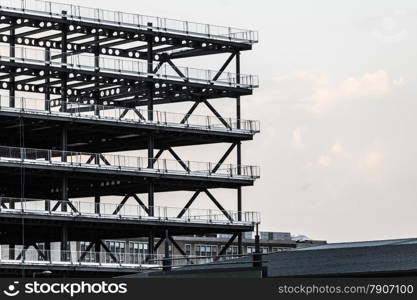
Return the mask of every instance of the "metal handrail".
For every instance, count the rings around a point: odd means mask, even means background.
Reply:
[[[242,225],[252,225],[260,223],[260,215],[258,212],[246,211],[241,212],[228,210],[224,211],[213,209],[186,208],[180,207],[154,206],[145,208],[138,204],[103,203],[99,203],[83,201],[69,201],[44,199],[22,198],[0,197],[0,213],[10,213],[48,215],[64,216],[69,215],[76,217],[86,217],[93,218],[139,220],[144,221],[148,220],[152,221],[194,223],[198,224],[205,223],[209,224]],[[149,211],[153,211],[153,215],[149,215]]]
[[[21,97],[0,96],[0,110],[17,110],[22,112],[37,113],[43,112],[49,114],[60,116],[67,116],[88,119],[99,119],[107,121],[113,121],[131,123],[149,124],[159,126],[170,127],[195,128],[213,131],[232,131],[254,134],[260,132],[260,122],[255,120],[239,120],[235,118],[222,118],[221,120],[214,116],[209,116],[192,114],[190,115],[178,113],[159,111],[152,111],[136,108],[134,109],[109,105],[100,105],[85,103],[79,103],[71,102],[65,103],[66,107],[65,111],[62,110],[62,104],[60,100],[49,100]],[[150,115],[153,119],[148,119]],[[221,121],[225,122],[224,125]]]
[[[163,32],[216,39],[248,44],[258,43],[258,32],[256,31],[230,27],[199,23],[181,20],[136,14],[117,11],[113,11],[97,8],[92,8],[76,5],[38,0],[0,0],[0,9],[16,11],[46,16],[55,18],[64,16],[62,11],[66,12],[65,17],[72,20],[114,25],[138,29],[148,29],[159,32]]]
[[[227,261],[242,257],[250,257],[250,255],[240,255],[202,256],[192,255],[188,256],[172,255],[168,258],[161,254],[153,254],[137,252],[114,252],[110,254],[110,252],[89,250],[89,252],[68,250],[52,250],[36,249],[31,247],[22,251],[21,247],[17,247],[20,253],[14,257],[9,257],[9,252],[5,253],[7,255],[0,255],[0,264],[17,263],[25,265],[48,265],[52,266],[67,265],[101,268],[134,268],[149,269],[160,268],[163,266],[163,262],[169,259],[171,266],[202,265],[218,261],[218,264],[226,264],[233,263]]]
[[[148,77],[178,81],[182,82],[186,81],[205,84],[245,88],[252,89],[259,86],[259,81],[258,76],[252,75],[237,74],[229,72],[223,72],[217,79],[215,77],[219,70],[210,70],[184,67],[178,66],[176,71],[170,64],[165,64],[159,68],[156,73],[148,73],[148,62],[131,59],[124,59],[100,56],[99,61],[99,71],[103,72],[129,75],[133,76]],[[16,62],[39,64],[43,65],[48,64],[52,67],[66,67],[70,69],[79,69],[87,71],[96,71],[96,60],[94,56],[86,54],[78,54],[66,53],[62,54],[61,50],[49,49],[51,50],[30,48],[25,46],[14,46],[14,56],[9,55],[12,47],[5,45],[0,45],[0,59],[5,60],[12,60]],[[157,61],[151,63],[153,71],[160,62]],[[61,59],[64,54],[66,57],[66,63]],[[177,71],[178,69],[182,74],[181,76]],[[45,57],[51,57],[47,61]]]
[[[241,179],[254,180],[260,177],[260,168],[256,166],[243,165],[225,164],[217,168],[217,164],[209,162],[187,161],[182,161],[170,159],[140,157],[114,154],[79,152],[41,149],[0,146],[0,161],[6,161],[10,163],[18,163],[66,166],[81,168],[91,168],[130,172],[138,172],[164,174],[205,177],[230,178],[237,178]]]

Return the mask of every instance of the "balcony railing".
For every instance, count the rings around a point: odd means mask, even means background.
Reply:
[[[36,0],[0,0],[0,9],[39,15],[49,17],[62,18],[64,10],[66,13],[66,17],[73,20],[120,26],[137,29],[150,29],[154,31],[208,38],[237,42],[241,43],[252,44],[258,42],[258,32],[250,30],[185,21],[167,18],[135,14],[123,12],[106,10],[98,8],[92,8],[75,5]]]
[[[232,118],[222,118],[223,123],[216,117],[191,114],[191,115],[177,113],[157,111],[150,111],[136,108],[134,109],[105,105],[101,105],[77,103],[66,103],[66,110],[62,111],[62,106],[60,100],[47,100],[21,97],[0,96],[0,111],[15,111],[33,114],[43,114],[61,116],[67,116],[73,118],[100,120],[115,122],[142,124],[164,127],[187,128],[201,129],[205,130],[227,132],[234,132],[254,134],[260,131],[260,125],[259,121],[249,120],[240,120]],[[152,121],[148,118],[152,115]]]
[[[138,204],[98,203],[83,201],[71,201],[19,198],[0,197],[0,215],[5,213],[42,215],[79,217],[107,219],[121,219],[137,221],[148,221],[171,222],[182,223],[205,224],[236,225],[253,225],[260,223],[260,216],[258,212],[240,212],[228,210],[224,211],[213,209],[202,209],[155,206],[146,208]],[[153,212],[152,216],[149,215],[149,211]]]
[[[158,269],[162,268],[165,257],[161,254],[153,254],[133,252],[113,252],[112,254],[104,251],[95,251],[91,250],[87,252],[82,251],[62,250],[50,250],[36,249],[31,247],[22,252],[21,246],[16,246],[16,257],[10,257],[8,251],[2,251],[0,257],[0,264],[19,264],[29,266],[29,265],[40,266],[78,266],[99,268],[103,270],[112,268],[127,269]],[[213,256],[185,256],[174,255],[169,258],[171,266],[176,267],[190,265],[201,265],[216,262],[219,264],[228,264],[230,260],[245,256],[243,255],[225,255],[217,257]]]
[[[219,165],[215,163],[207,162],[183,161],[168,159],[139,157],[122,155],[65,151],[40,149],[10,147],[0,146],[0,162],[49,166],[67,167],[85,169],[97,169],[115,171],[120,171],[137,173],[191,176],[210,178],[254,180],[260,177],[260,168],[256,166],[225,164]]]
[[[112,73],[143,77],[151,77],[157,79],[161,79],[185,82],[190,82],[204,84],[251,89],[259,86],[258,77],[254,75],[238,75],[228,72],[224,72],[216,79],[217,70],[208,70],[184,67],[178,66],[176,70],[169,64],[164,64],[160,66],[156,73],[148,73],[148,62],[131,59],[118,59],[100,56],[99,61],[99,68],[95,68],[96,58],[92,54],[76,54],[66,53],[66,63],[62,62],[62,55],[61,51],[52,49],[50,50],[29,48],[22,46],[18,46],[14,47],[14,55],[10,56],[10,46],[4,45],[0,45],[0,59],[10,61],[43,65],[48,64],[53,67],[66,67],[70,69],[78,69],[88,71],[99,71],[105,73]],[[152,70],[157,69],[159,62],[152,62]],[[51,57],[47,61],[46,57]],[[179,74],[177,70],[179,70],[181,74]]]

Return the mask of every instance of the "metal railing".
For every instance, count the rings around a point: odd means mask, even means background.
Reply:
[[[122,155],[80,152],[38,149],[0,146],[0,162],[16,163],[21,164],[32,164],[64,167],[96,169],[130,172],[137,172],[187,176],[208,177],[254,180],[260,177],[260,168],[256,166],[225,164],[218,166],[218,164],[209,162],[181,161],[169,159],[139,157]]]
[[[12,264],[33,265],[44,266],[42,265],[57,266],[77,266],[106,268],[143,269],[161,269],[164,261],[168,259],[163,254],[153,254],[133,252],[114,252],[111,254],[108,252],[91,250],[86,252],[82,251],[64,250],[38,250],[32,247],[27,248],[23,252],[21,246],[17,246],[15,256],[11,258],[8,251],[2,251],[0,257],[0,264]],[[250,256],[252,255],[237,255],[209,256],[186,256],[173,255],[168,258],[170,266],[177,267],[191,265],[202,265],[217,262],[217,264],[230,264],[228,261],[241,257]]]
[[[132,109],[107,105],[101,105],[78,103],[69,102],[65,103],[66,111],[62,111],[62,103],[58,100],[47,100],[21,97],[0,96],[0,110],[11,111],[9,110],[29,113],[54,115],[61,116],[67,116],[72,118],[93,119],[98,119],[108,121],[145,124],[168,127],[192,128],[216,131],[232,131],[254,134],[260,131],[260,125],[259,121],[249,120],[240,120],[233,118],[222,118],[223,124],[216,116],[190,115],[178,113],[155,111],[151,111],[136,108]],[[152,115],[152,121],[148,118]]]
[[[0,214],[5,213],[26,214],[81,217],[111,219],[121,219],[147,221],[173,222],[203,224],[251,225],[260,223],[260,214],[257,212],[240,212],[229,210],[224,211],[213,209],[204,209],[155,206],[151,207],[145,208],[138,204],[102,203],[98,203],[83,201],[69,201],[41,199],[21,198],[0,197]],[[149,211],[153,212],[152,216],[149,215]]]
[[[251,44],[258,42],[258,32],[256,31],[230,27],[220,26],[180,20],[115,11],[85,7],[77,5],[67,4],[37,0],[0,0],[0,8],[4,10],[8,10],[51,17],[60,18],[64,16],[62,11],[66,12],[65,17],[74,20],[121,26],[136,29],[150,29],[154,31],[208,38]]]
[[[185,82],[185,81],[203,84],[212,84],[222,86],[237,87],[249,89],[255,88],[259,86],[259,81],[257,76],[253,75],[239,75],[239,79],[235,73],[224,72],[216,79],[217,70],[208,70],[178,66],[176,71],[171,65],[165,63],[154,73],[148,73],[148,62],[131,59],[123,59],[99,56],[99,68],[95,68],[96,58],[92,54],[71,54],[73,53],[62,54],[61,51],[53,49],[49,50],[29,48],[24,46],[15,46],[14,49],[15,54],[11,57],[10,52],[11,47],[6,45],[0,45],[0,60],[11,60],[15,62],[38,64],[44,65],[48,64],[53,67],[66,67],[70,69],[78,69],[88,71],[96,71],[144,77],[152,77],[158,79],[162,79]],[[152,70],[157,68],[159,62],[152,62]],[[62,62],[62,55],[66,55],[66,63]],[[52,57],[47,60],[46,57]],[[181,72],[180,76],[177,70]]]

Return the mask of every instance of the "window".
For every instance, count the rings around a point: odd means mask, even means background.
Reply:
[[[252,254],[256,252],[255,249],[256,249],[255,246],[248,246],[247,249],[247,254]],[[269,253],[269,248],[267,247],[260,247],[260,253],[265,254]]]
[[[191,246],[190,244],[186,244],[185,247],[185,251],[187,256],[191,256],[192,254]]]
[[[71,250],[70,243],[68,240],[66,244],[65,250],[62,249],[62,242],[61,243],[61,261],[70,261],[71,259]]]
[[[238,255],[239,251],[238,250],[238,246],[231,246],[227,249],[226,254],[226,255],[231,257],[232,258],[236,258],[233,256]]]
[[[272,250],[273,253],[277,252],[281,252],[287,250],[287,248],[279,247],[273,247]]]
[[[115,241],[106,241],[106,245],[116,258],[118,261],[122,263],[126,262],[125,257],[126,256],[125,249],[125,242]],[[106,252],[106,260],[105,258],[106,263],[112,263],[114,262],[110,254]]]
[[[201,257],[196,261],[199,263],[206,263],[211,262],[213,261],[215,256],[217,256],[217,245],[196,245],[195,248],[195,254],[197,257]],[[190,245],[189,245],[190,247],[192,246]],[[208,258],[203,258],[206,257]]]
[[[129,253],[128,262],[134,264],[139,264],[143,263],[146,259],[146,257],[148,254],[148,244],[143,242],[129,242]]]
[[[39,252],[44,253],[47,258],[49,254],[50,253],[46,253],[45,248],[45,244],[43,243],[38,243],[36,244],[39,250],[38,255],[38,261],[44,261],[45,259],[46,258],[39,253]]]
[[[96,262],[95,250],[94,247],[91,247],[88,252],[84,257],[83,262]],[[89,246],[90,244],[90,242],[80,242],[80,256],[83,255],[83,254]]]

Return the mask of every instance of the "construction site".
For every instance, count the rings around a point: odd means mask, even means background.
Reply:
[[[50,2],[33,0],[0,0],[0,242],[1,246],[0,277],[24,276],[31,277],[46,271],[57,277],[111,277],[140,272],[147,269],[169,270],[172,266],[192,264],[196,262],[176,241],[176,237],[221,234],[230,237],[212,256],[212,261],[226,260],[230,244],[238,242],[235,257],[243,254],[242,233],[255,231],[260,222],[260,213],[243,210],[243,188],[252,186],[260,176],[260,167],[246,164],[241,157],[243,144],[252,140],[260,130],[260,122],[241,118],[245,96],[250,96],[259,85],[257,76],[241,74],[241,53],[250,51],[259,39],[255,31]],[[215,161],[192,161],[178,152],[178,147],[187,147],[189,153],[200,146],[215,147],[220,144],[226,148]],[[132,247],[131,259],[120,259],[114,247],[103,241],[121,239],[147,238],[146,252]],[[158,193],[191,192],[184,206],[172,201],[169,206],[158,204]],[[216,190],[233,190],[234,210],[227,209],[222,198],[215,195]],[[194,202],[201,196],[208,197],[213,207],[193,208]],[[195,58],[207,63],[207,69],[194,68],[192,62]],[[168,110],[170,104],[179,104],[187,109],[181,112]],[[233,114],[224,115],[222,103],[233,106]],[[209,65],[217,56],[222,66],[216,69]],[[211,114],[203,115],[194,113],[202,106]],[[75,242],[84,244],[82,251],[73,248]],[[179,256],[171,255],[174,247]]]

